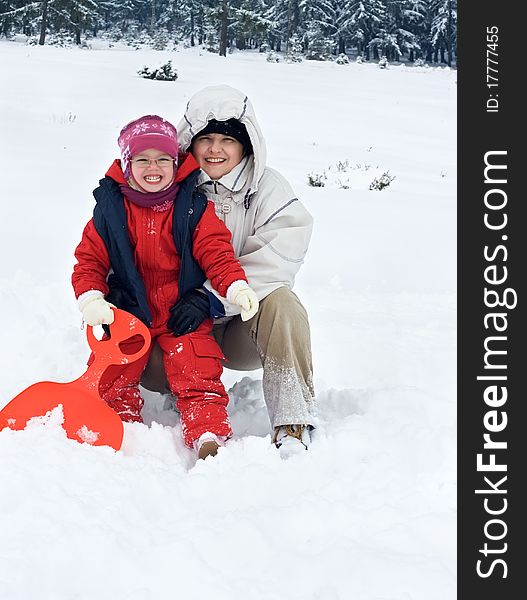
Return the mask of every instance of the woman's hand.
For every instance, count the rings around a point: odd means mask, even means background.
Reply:
[[[241,307],[241,317],[242,321],[246,321],[253,317],[258,312],[259,302],[255,292],[244,280],[239,280],[232,283],[227,290],[227,300],[231,303]]]

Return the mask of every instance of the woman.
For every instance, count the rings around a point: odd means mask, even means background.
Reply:
[[[205,87],[190,99],[184,116],[178,126],[180,150],[192,153],[202,170],[197,182],[198,187],[215,205],[216,212],[231,232],[234,250],[260,303],[259,313],[245,322],[240,319],[240,308],[218,298],[208,281],[203,285],[209,293],[205,303],[203,293],[195,291],[183,297],[173,309],[175,319],[180,318],[185,331],[197,326],[211,314],[216,317],[213,333],[227,359],[225,367],[237,370],[252,370],[263,367],[263,393],[274,431],[272,440],[284,456],[308,448],[314,423],[315,403],[313,384],[309,323],[306,311],[292,290],[294,279],[306,254],[312,230],[312,217],[298,199],[287,181],[280,173],[266,166],[266,146],[251,103],[245,94],[228,85]],[[163,392],[159,372],[160,366],[154,353],[142,384],[149,389]]]

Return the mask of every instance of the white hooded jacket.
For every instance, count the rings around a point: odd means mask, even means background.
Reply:
[[[217,181],[213,181],[202,171],[198,181],[199,186],[209,199],[214,201],[217,215],[223,220],[231,232],[234,251],[246,273],[249,283],[260,300],[279,287],[293,288],[295,276],[304,260],[312,232],[313,220],[310,214],[298,199],[287,181],[280,173],[266,166],[266,146],[251,103],[243,93],[227,85],[205,87],[190,99],[183,118],[177,127],[180,146],[183,151],[188,151],[193,137],[207,126],[208,120],[215,119],[222,122],[233,117],[245,125],[253,147],[254,155],[246,157],[229,173]],[[219,297],[225,307],[227,317],[240,313],[240,308],[230,304],[215,292],[207,280],[205,286]]]

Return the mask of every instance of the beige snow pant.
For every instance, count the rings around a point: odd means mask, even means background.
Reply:
[[[261,301],[258,313],[250,320],[243,322],[239,316],[214,325],[213,333],[227,360],[224,364],[229,369],[244,371],[263,367],[262,387],[272,427],[289,424],[303,424],[314,425],[315,415],[315,402],[312,375],[312,361],[309,323],[306,311],[297,296],[286,287],[280,287]],[[154,347],[140,383],[148,390],[169,393],[159,347]]]

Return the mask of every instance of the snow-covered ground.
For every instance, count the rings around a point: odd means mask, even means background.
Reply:
[[[146,424],[126,425],[122,452],[67,441],[57,415],[22,432],[0,432],[0,600],[204,600],[447,600],[455,597],[456,568],[455,299],[456,71],[396,66],[382,71],[375,64],[267,63],[262,53],[235,53],[224,58],[191,49],[175,53],[120,48],[64,49],[0,42],[0,110],[2,193],[0,248],[1,407],[25,387],[40,380],[71,381],[84,371],[88,348],[69,282],[75,247],[93,206],[91,191],[117,152],[116,138],[123,123],[142,114],[157,113],[177,123],[190,95],[205,85],[229,83],[250,95],[268,142],[269,164],[284,173],[316,219],[313,240],[295,289],[310,312],[320,424],[309,453],[283,461],[271,444],[259,373],[224,372],[236,438],[214,458],[197,463],[182,445],[177,418],[159,395],[147,393]],[[140,79],[135,72],[144,65],[157,66],[171,58],[180,75],[176,83]],[[396,178],[383,191],[369,191],[371,180],[385,172]],[[308,187],[307,176],[326,172],[325,187]]]

